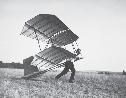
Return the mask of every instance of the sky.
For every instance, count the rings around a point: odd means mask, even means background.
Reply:
[[[7,62],[23,62],[23,59],[36,54],[40,51],[38,46],[38,42],[37,41],[27,37],[20,35],[22,30],[25,23],[25,22],[39,14],[53,14],[57,16],[65,24],[69,27],[69,29],[79,36],[79,39],[77,40],[78,46],[81,50],[82,54],[84,58],[74,63],[75,65],[76,70],[87,70],[110,71],[115,71],[119,72],[123,70],[126,70],[126,0],[61,0],[7,0],[1,0],[0,3],[0,61]],[[41,43],[41,48],[44,48],[45,44]]]

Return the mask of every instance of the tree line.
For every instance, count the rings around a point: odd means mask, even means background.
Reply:
[[[9,68],[20,69],[24,69],[23,64],[19,63],[13,63],[15,62],[9,63],[3,63],[1,60],[0,62],[0,68]]]

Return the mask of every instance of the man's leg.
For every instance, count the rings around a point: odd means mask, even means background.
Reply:
[[[71,76],[69,80],[70,83],[74,83],[75,70],[74,65],[71,65],[70,69],[71,71]]]
[[[69,66],[67,65],[65,65],[65,67],[63,71],[54,78],[57,79],[58,79],[62,76],[66,74],[67,74],[67,73],[69,70]]]

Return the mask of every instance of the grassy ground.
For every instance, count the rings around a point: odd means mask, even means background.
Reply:
[[[77,82],[73,83],[68,83],[68,80],[70,76],[70,72],[66,75],[60,78],[59,81],[55,82],[54,78],[60,71],[47,72],[46,74],[40,76],[40,77],[29,80],[24,80],[19,78],[22,76],[23,76],[23,70],[17,69],[0,69],[0,98],[126,98],[126,76],[118,75],[120,74],[112,74],[108,75],[102,74],[98,74],[94,72],[76,72],[75,81]]]

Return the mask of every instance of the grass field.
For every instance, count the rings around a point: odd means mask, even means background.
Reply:
[[[60,78],[59,81],[56,82],[54,79],[57,74],[61,72],[59,71],[47,72],[47,73],[40,76],[40,77],[29,80],[24,80],[19,78],[22,76],[23,76],[23,70],[17,69],[6,69],[2,68],[4,69],[0,69],[0,98],[126,98],[126,76],[117,74],[108,74],[110,75],[102,74],[98,74],[95,72],[76,72],[75,81],[75,83],[68,83],[68,80],[70,76],[70,72],[66,75]]]

